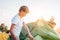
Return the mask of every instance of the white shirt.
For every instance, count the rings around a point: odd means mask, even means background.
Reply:
[[[18,14],[17,15],[13,17],[12,22],[12,24],[15,24],[15,26],[13,30],[13,33],[16,35],[14,36],[19,36],[21,31],[22,27],[23,20],[20,18]]]

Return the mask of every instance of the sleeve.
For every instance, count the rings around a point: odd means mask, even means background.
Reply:
[[[18,21],[17,18],[13,18],[11,21],[12,24],[17,24]]]

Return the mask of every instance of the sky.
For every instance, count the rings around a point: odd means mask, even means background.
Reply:
[[[24,19],[26,23],[31,22],[36,20],[42,16],[47,20],[49,20],[51,16],[54,16],[55,18],[56,25],[55,29],[59,28],[60,26],[60,0],[0,0],[0,24],[3,23],[5,23],[8,27],[9,28],[10,28],[11,22],[12,17],[17,14],[20,7],[20,6],[24,5],[28,6],[28,7],[30,11],[30,13],[25,16],[27,17],[24,17]]]

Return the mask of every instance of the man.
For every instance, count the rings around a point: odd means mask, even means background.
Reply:
[[[4,23],[2,23],[0,27],[0,31],[2,32],[6,32],[7,30],[7,25],[6,27]]]
[[[48,24],[53,30],[56,24],[54,21],[54,17],[52,15],[49,22],[48,20]]]
[[[13,17],[11,26],[10,31],[11,34],[13,39],[16,40],[20,40],[19,37],[22,27],[23,25],[23,27],[27,33],[30,40],[33,40],[33,37],[29,31],[28,27],[27,26],[23,20],[22,19],[25,15],[29,13],[28,7],[26,6],[21,6],[19,10],[19,13],[15,16]]]

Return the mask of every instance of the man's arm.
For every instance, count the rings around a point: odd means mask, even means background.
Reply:
[[[33,37],[30,32],[29,29],[25,23],[23,21],[23,27],[28,34],[28,37],[31,39],[29,40],[34,40]]]
[[[14,40],[17,40],[13,32],[13,30],[15,26],[15,24],[12,24],[10,30],[11,36],[12,36]]]

